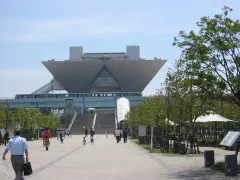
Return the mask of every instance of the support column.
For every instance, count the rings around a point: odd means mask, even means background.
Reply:
[[[65,99],[65,127],[68,127],[69,123],[70,123],[72,118],[74,114],[73,103],[73,99]]]

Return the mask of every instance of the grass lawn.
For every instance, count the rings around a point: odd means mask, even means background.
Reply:
[[[224,173],[225,173],[225,162],[218,162],[214,165],[216,166],[211,167],[215,170],[220,171]],[[237,165],[237,174],[240,174],[240,165]]]
[[[167,151],[165,149],[163,153],[160,149],[155,149],[154,147],[152,151],[151,148],[150,144],[140,144],[138,143],[138,139],[132,139],[133,142],[142,147],[151,153],[155,153],[166,154],[177,154],[179,153],[174,153],[171,151]],[[190,150],[188,147],[186,154],[189,154]],[[203,152],[200,152],[200,154],[203,154]]]
[[[155,149],[151,150],[151,147],[142,147],[151,153],[155,153],[166,154],[175,154],[173,152],[169,151],[167,152],[165,149],[163,153],[160,149]]]

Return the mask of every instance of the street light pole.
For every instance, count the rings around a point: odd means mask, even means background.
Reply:
[[[151,128],[151,150],[153,150],[153,125]]]

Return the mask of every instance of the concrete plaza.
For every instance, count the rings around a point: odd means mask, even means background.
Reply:
[[[238,179],[237,177],[233,178],[224,177],[224,174],[203,167],[204,162],[203,155],[188,155],[184,156],[165,154],[150,154],[142,148],[130,141],[125,144],[121,141],[118,145],[112,135],[107,138],[103,135],[96,135],[94,145],[86,144],[88,145],[83,146],[82,141],[83,136],[73,136],[64,140],[64,144],[61,144],[55,137],[51,141],[50,151],[45,151],[41,140],[29,142],[30,161],[32,164],[34,173],[30,176],[24,179],[31,180],[40,180],[44,179],[49,180],[123,180],[131,179],[142,180],[187,179]],[[0,180],[10,180],[14,179],[14,174],[10,160],[10,155],[9,153],[5,161],[0,163]],[[216,159],[223,160],[222,151],[217,151]],[[0,157],[2,155],[4,148],[0,145]],[[226,152],[231,154],[233,152]]]

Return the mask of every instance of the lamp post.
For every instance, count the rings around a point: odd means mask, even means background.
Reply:
[[[153,149],[153,124],[151,127],[151,152]]]

